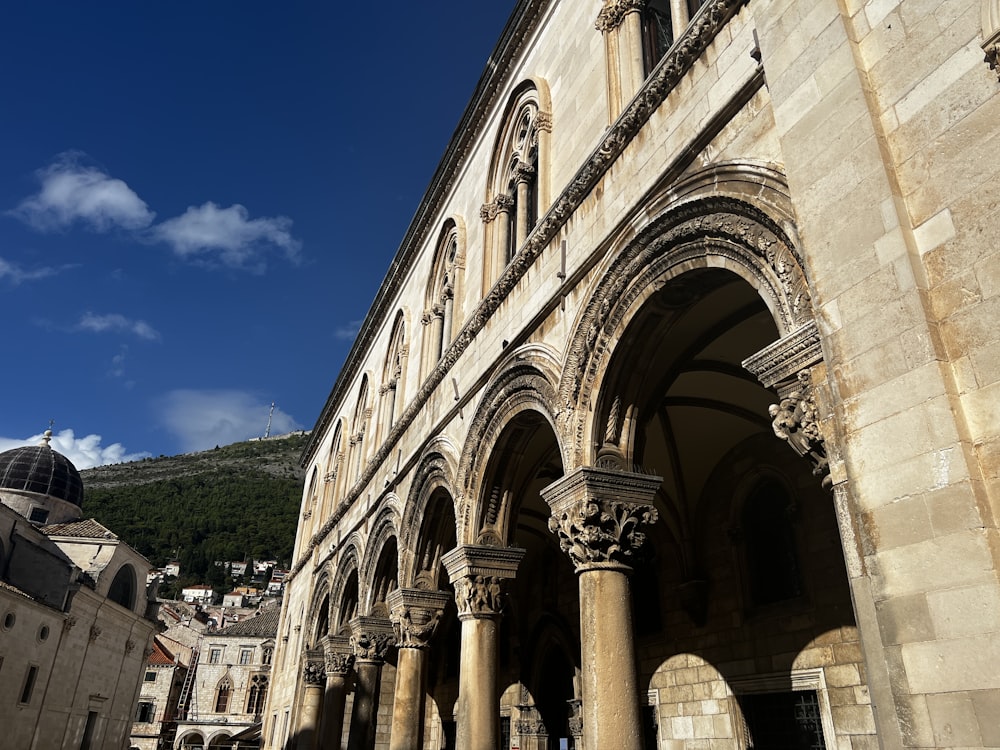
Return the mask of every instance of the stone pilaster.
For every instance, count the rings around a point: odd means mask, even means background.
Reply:
[[[323,651],[318,650],[309,650],[304,653],[302,659],[303,695],[298,715],[297,730],[297,750],[314,750],[317,746],[316,741],[322,706],[325,681],[325,667]]]
[[[583,710],[582,717],[584,748],[642,747],[642,728],[628,577],[634,554],[646,539],[640,527],[656,522],[658,515],[652,501],[663,480],[658,477],[595,467],[581,467],[542,490],[542,495],[552,510],[549,527],[559,538],[561,548],[570,556],[579,577],[581,617],[582,689]]]
[[[391,613],[390,618],[395,631],[396,644],[399,648],[389,750],[418,750],[423,747],[424,694],[427,664],[427,650],[440,618],[451,598],[450,593],[417,589],[397,589],[388,594],[387,601]]]
[[[351,636],[350,641],[355,658],[354,667],[356,675],[355,692],[347,750],[373,750],[374,746],[382,666],[389,650],[394,644],[395,639],[391,622],[386,618],[367,616],[359,616],[350,621]]]
[[[347,680],[353,666],[354,656],[348,636],[328,636],[321,640],[325,658],[326,690],[323,700],[322,720],[320,727],[320,748],[340,748],[342,739],[347,689]]]
[[[526,550],[478,545],[463,545],[444,555],[442,560],[454,588],[462,629],[458,712],[457,745],[466,750],[496,750],[499,733],[499,698],[497,664],[497,644],[498,624],[503,605],[503,582],[513,577]]]

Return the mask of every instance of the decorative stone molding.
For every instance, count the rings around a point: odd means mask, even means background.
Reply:
[[[629,12],[640,12],[644,10],[647,4],[647,0],[608,0],[599,13],[595,23],[595,28],[603,33],[610,31],[618,27]]]
[[[658,66],[616,122],[611,126],[589,160],[578,171],[537,224],[518,253],[469,318],[377,450],[374,465],[386,459],[412,421],[420,415],[428,399],[543,250],[547,247],[645,124],[734,14],[745,4],[748,0],[709,0]],[[464,133],[469,134],[458,141],[445,156],[445,168],[428,189],[429,200],[421,206],[403,242],[401,253],[383,287],[390,288],[410,271],[423,246],[423,237],[430,223],[437,220],[437,210],[463,166],[461,160],[471,147],[471,139],[477,136],[487,109],[483,107]],[[365,355],[381,328],[364,325],[315,427],[303,457],[311,458],[332,419],[336,419],[336,405],[341,404],[345,389],[364,362]],[[359,477],[329,518],[304,547],[286,580],[293,580],[312,558],[313,551],[357,500],[374,469]],[[535,5],[542,0],[532,0],[523,7],[524,25],[515,27],[516,39],[508,40],[493,72],[494,77],[508,74],[517,55],[534,30]],[[366,320],[374,321],[386,316],[395,299],[389,294],[378,296]]]
[[[583,703],[582,699],[575,698],[568,701],[569,711],[568,727],[571,735],[579,741],[583,733],[583,718],[582,707]]]
[[[390,608],[390,618],[394,629],[397,648],[407,648],[426,649],[448,602],[452,599],[450,594],[446,592],[407,588],[394,590],[388,594],[386,601]]]
[[[350,642],[353,652],[357,660],[376,661],[380,662],[384,660],[389,650],[395,643],[394,631],[391,623],[387,618],[367,616],[359,616],[350,621],[350,627],[351,631]]]
[[[91,625],[89,633],[89,642],[95,642],[99,638],[102,633],[102,629],[95,625]]]
[[[569,555],[577,572],[595,569],[612,569],[629,570],[633,556],[646,540],[640,526],[655,523],[659,514],[651,502],[662,482],[660,477],[593,467],[581,467],[541,490],[541,494],[552,510],[548,529],[558,536],[561,549]]]
[[[349,636],[326,636],[321,641],[323,649],[325,671],[326,675],[343,677],[348,674],[353,666],[355,658]]]
[[[800,371],[821,361],[822,355],[820,336],[815,321],[809,321],[796,330],[742,361],[742,366],[757,378],[765,388],[770,388],[796,377]]]
[[[525,549],[479,545],[462,545],[442,556],[442,562],[454,587],[460,619],[497,617],[503,610],[503,580],[514,578],[519,564],[525,553]]]
[[[502,212],[506,213],[514,206],[515,202],[511,196],[502,193],[497,195],[493,202],[485,204],[480,208],[480,217],[484,223],[490,223]]]
[[[513,168],[513,177],[515,182],[530,182],[536,171],[534,167],[530,164],[518,159]]]
[[[127,655],[131,654],[134,650],[136,646],[136,642],[130,638],[125,641],[124,647],[124,653]]]
[[[988,63],[990,69],[994,71],[998,77],[998,81],[1000,81],[1000,61],[997,60],[1000,58],[1000,41],[994,41],[993,43],[987,44],[983,47],[985,54],[984,61]]]
[[[308,650],[303,655],[302,674],[304,683],[308,686],[324,686],[326,678],[324,657],[322,651],[316,650]]]
[[[825,443],[819,428],[815,395],[811,380],[811,370],[803,369],[797,376],[798,386],[777,403],[770,406],[769,413],[773,420],[772,427],[776,436],[786,441],[798,455],[807,458],[813,466],[813,474],[822,479],[823,487],[831,488],[830,470]]]
[[[515,732],[519,735],[538,737],[547,737],[548,733],[541,715],[535,706],[531,705],[522,705],[518,707],[519,717],[515,724]]]
[[[540,110],[536,112],[535,125],[538,131],[551,133],[552,129],[552,113],[546,111]]]
[[[62,624],[62,628],[63,632],[69,632],[77,623],[77,617],[70,615],[64,620]]]

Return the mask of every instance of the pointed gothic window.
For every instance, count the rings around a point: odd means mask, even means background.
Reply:
[[[216,690],[215,709],[215,713],[226,713],[228,710],[231,692],[232,692],[232,683],[228,675],[219,682]]]
[[[260,715],[265,705],[268,682],[268,676],[259,674],[251,677],[246,713],[256,716]]]

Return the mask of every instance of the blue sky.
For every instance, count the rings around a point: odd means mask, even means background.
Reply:
[[[53,419],[54,446],[82,467],[139,457],[199,450],[263,434],[272,400],[276,403],[272,433],[311,427],[515,2],[339,3],[182,0],[173,2],[15,3],[5,9],[0,40],[0,310],[4,340],[0,450],[35,441]]]

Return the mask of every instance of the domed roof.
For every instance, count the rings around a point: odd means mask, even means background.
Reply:
[[[0,491],[5,489],[32,492],[57,498],[82,508],[84,491],[81,477],[77,469],[66,457],[50,448],[46,439],[42,445],[20,447],[0,453]]]

